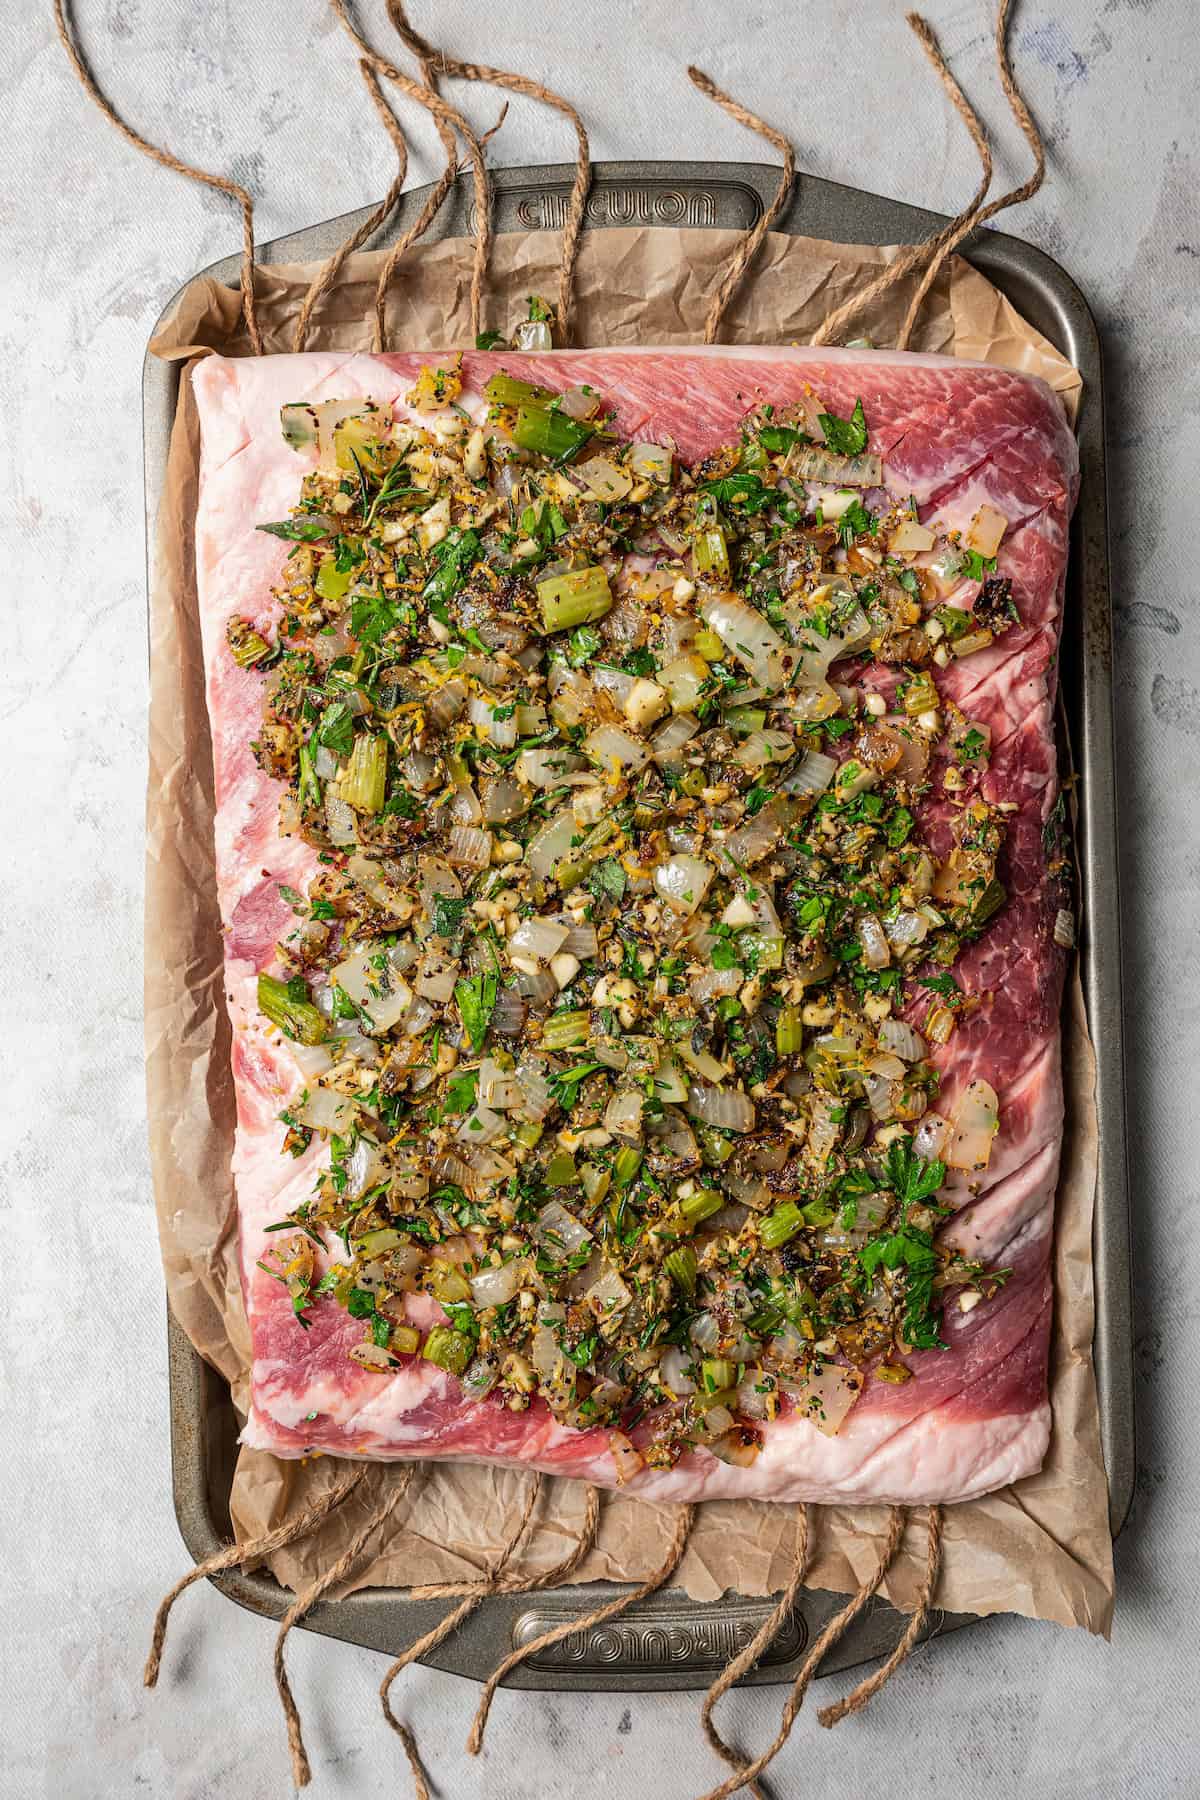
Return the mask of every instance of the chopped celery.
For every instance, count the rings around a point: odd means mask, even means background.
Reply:
[[[822,1229],[831,1225],[836,1215],[836,1209],[826,1201],[818,1199],[808,1203],[801,1209],[805,1224],[811,1227]]]
[[[464,1371],[471,1356],[471,1343],[467,1337],[449,1327],[438,1326],[429,1331],[422,1350],[422,1357],[456,1376]]]
[[[520,448],[538,453],[555,460],[573,455],[593,434],[595,429],[592,425],[577,421],[568,414],[536,406],[522,406],[518,409],[513,434],[514,440]]]
[[[328,1033],[325,1018],[310,999],[307,985],[300,977],[286,983],[266,974],[259,974],[257,986],[257,1000],[260,1011],[289,1038],[309,1046],[322,1043]]]
[[[343,598],[349,589],[353,576],[353,570],[349,568],[342,570],[338,570],[336,556],[327,553],[322,559],[314,585],[317,593],[321,598],[328,600],[337,600]]]
[[[583,843],[566,854],[555,867],[554,878],[561,890],[567,891],[586,878],[599,861],[603,860],[605,849],[618,830],[615,820],[608,819],[600,822],[584,839]]]
[[[734,735],[744,737],[765,727],[767,714],[764,709],[747,706],[740,706],[728,709],[724,714],[723,722]]]
[[[727,540],[715,503],[707,496],[702,496],[696,505],[696,530],[693,542],[693,557],[696,570],[715,582],[725,585],[729,582],[731,573]]]
[[[720,1210],[726,1201],[720,1190],[708,1188],[699,1190],[681,1202],[681,1214],[686,1224],[693,1229]]]
[[[734,1153],[734,1147],[731,1141],[718,1130],[702,1125],[697,1128],[697,1137],[700,1145],[702,1161],[707,1167],[719,1167],[729,1160]]]
[[[803,1036],[801,1020],[799,1010],[794,1006],[784,1006],[777,1020],[775,1033],[777,1053],[782,1056],[795,1054],[802,1048]]]
[[[935,684],[927,671],[919,671],[905,686],[903,698],[904,711],[911,717],[939,707],[939,697]]]
[[[695,1294],[698,1270],[696,1253],[689,1244],[671,1251],[664,1259],[664,1267],[674,1284],[690,1298]]]
[[[359,812],[378,813],[385,801],[388,741],[386,737],[365,733],[357,736],[341,783],[341,798]]]
[[[620,1149],[612,1164],[612,1178],[614,1187],[619,1189],[628,1186],[637,1174],[642,1164],[643,1152],[630,1146],[626,1146]]]
[[[369,1231],[356,1241],[356,1248],[360,1248],[365,1254],[371,1257],[379,1256],[409,1243],[405,1234],[393,1228],[384,1227]]]
[[[800,1209],[790,1200],[779,1206],[761,1222],[760,1233],[763,1247],[769,1249],[779,1248],[803,1229],[805,1221]]]
[[[524,406],[541,406],[559,397],[555,391],[518,379],[501,370],[490,377],[483,390],[485,398],[493,404],[507,407]]]
[[[701,1365],[701,1387],[706,1393],[711,1394],[729,1389],[734,1385],[736,1370],[734,1364],[725,1358],[705,1358]]]
[[[693,641],[693,647],[696,653],[706,661],[710,663],[723,660],[725,653],[725,647],[719,635],[705,626],[697,632]]]
[[[578,1170],[572,1154],[565,1150],[558,1150],[551,1158],[546,1167],[544,1176],[545,1184],[550,1187],[562,1187],[574,1185],[578,1182]]]
[[[607,573],[603,567],[594,566],[547,578],[537,584],[537,594],[545,632],[571,630],[604,617],[614,604]]]
[[[746,931],[740,935],[738,942],[741,956],[757,970],[779,969],[782,965],[784,941],[781,936],[765,934],[753,931]]]
[[[994,634],[989,628],[982,628],[964,635],[952,643],[953,654],[957,657],[966,657],[983,648],[987,647],[993,642]]]
[[[276,651],[256,629],[250,620],[234,616],[228,622],[226,635],[231,653],[238,666],[245,669],[261,665],[273,657]]]
[[[457,1265],[436,1258],[429,1266],[429,1283],[436,1298],[444,1304],[457,1304],[470,1300],[471,1290],[468,1282]]]
[[[544,1132],[543,1124],[533,1121],[524,1121],[516,1126],[513,1134],[516,1141],[530,1149],[536,1147]]]
[[[588,1012],[581,1010],[571,1010],[552,1015],[545,1023],[541,1040],[542,1048],[549,1051],[561,1050],[585,1043],[587,1039],[589,1020]]]
[[[420,1333],[415,1327],[401,1325],[394,1327],[390,1334],[389,1347],[395,1354],[414,1354],[420,1346]]]

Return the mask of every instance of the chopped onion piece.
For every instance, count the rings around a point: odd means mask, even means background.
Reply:
[[[592,1234],[579,1220],[557,1201],[551,1201],[541,1211],[532,1228],[535,1239],[552,1253],[557,1254],[560,1250],[567,1255],[573,1255],[592,1240]]]
[[[568,804],[544,823],[526,846],[525,863],[535,877],[544,880],[551,876],[558,864],[570,849],[577,830],[572,808]]]
[[[678,766],[682,763],[681,751],[684,745],[696,736],[700,729],[699,721],[690,713],[681,713],[667,721],[653,736],[650,741],[651,751],[654,761],[663,767],[670,768]]]
[[[423,997],[441,1004],[446,1004],[451,999],[459,973],[459,964],[435,950],[428,950],[423,957],[414,983],[416,992]]]
[[[534,917],[522,921],[507,943],[508,954],[515,960],[518,956],[540,964],[547,964],[562,948],[569,934],[567,925],[551,918]]]
[[[744,972],[737,967],[717,970],[708,969],[690,978],[689,992],[698,1005],[706,1005],[720,998],[735,995],[745,980]]]
[[[354,813],[352,807],[329,789],[325,791],[325,815],[331,841],[340,847],[356,844],[358,840]]]
[[[609,1436],[609,1445],[612,1453],[618,1485],[623,1485],[632,1479],[644,1466],[644,1461],[640,1453],[629,1438],[619,1431],[610,1431]]]
[[[501,1135],[506,1129],[506,1121],[501,1114],[479,1103],[460,1124],[456,1136],[461,1143],[472,1145],[485,1145]]]
[[[728,1070],[708,1051],[695,1049],[686,1037],[677,1041],[674,1046],[676,1054],[694,1072],[710,1083],[720,1084],[727,1078]]]
[[[886,935],[878,919],[871,913],[862,913],[856,922],[856,931],[862,950],[864,963],[871,969],[883,969],[891,963],[891,954]]]
[[[549,788],[560,784],[564,777],[584,767],[582,760],[560,745],[550,745],[523,750],[517,760],[516,771],[520,778],[536,788]]]
[[[670,482],[673,458],[671,450],[658,444],[647,442],[639,442],[632,445],[629,459],[630,466],[639,477],[665,486]]]
[[[447,852],[450,862],[459,866],[480,869],[487,867],[491,859],[491,837],[487,831],[475,828],[455,826],[449,833],[447,840]]]
[[[710,1351],[716,1348],[720,1341],[721,1331],[716,1317],[711,1312],[701,1312],[692,1322],[689,1328],[689,1336],[692,1342],[701,1352]]]
[[[929,923],[918,911],[901,911],[888,916],[885,923],[887,937],[892,945],[902,950],[914,947],[922,943],[928,934]]]
[[[600,406],[600,396],[596,391],[582,386],[574,386],[562,392],[558,404],[559,410],[577,420],[584,421],[594,417]]]
[[[795,749],[795,741],[787,732],[776,729],[751,730],[735,752],[734,760],[741,766],[754,770],[760,770],[772,764],[789,760]]]
[[[505,1305],[514,1298],[521,1287],[526,1271],[524,1261],[514,1260],[498,1268],[485,1268],[469,1280],[473,1302],[479,1308]]]
[[[703,1081],[692,1081],[685,1109],[690,1116],[707,1125],[742,1133],[754,1130],[756,1110],[753,1102],[747,1095],[736,1089],[711,1086]]]
[[[945,1152],[945,1160],[949,1167],[977,1172],[987,1167],[998,1124],[998,1099],[994,1088],[984,1080],[974,1080],[968,1084],[954,1117],[953,1126]]]
[[[903,1020],[888,1017],[880,1025],[878,1035],[880,1046],[886,1051],[906,1062],[917,1062],[926,1055],[926,1045],[917,1032]]]
[[[738,661],[752,673],[757,681],[770,692],[778,691],[795,670],[799,661],[798,652],[788,646],[761,614],[731,593],[722,593],[706,599],[701,607],[701,615]]]
[[[566,917],[563,922],[568,926],[567,935],[562,946],[563,950],[583,961],[593,958],[598,954],[598,940],[595,926],[589,921],[577,922]]]
[[[553,1098],[543,1068],[529,1058],[525,1058],[517,1065],[516,1076],[524,1097],[524,1111],[533,1120],[540,1121],[548,1115],[554,1104]]]
[[[500,1375],[500,1366],[497,1358],[491,1355],[482,1355],[475,1358],[469,1365],[460,1379],[465,1397],[472,1400],[482,1400],[495,1387]]]
[[[462,883],[447,862],[437,856],[423,856],[418,863],[418,892],[422,905],[426,912],[432,915],[436,898],[440,895],[452,898],[462,898]]]
[[[647,678],[636,678],[622,705],[623,712],[636,731],[645,732],[671,708],[666,691],[658,683]]]
[[[659,1362],[660,1380],[673,1396],[684,1396],[696,1392],[696,1383],[686,1371],[693,1365],[693,1358],[677,1346],[671,1345],[663,1353]]]
[[[658,680],[669,696],[672,709],[677,713],[688,713],[696,706],[704,689],[712,678],[709,664],[696,653],[685,652],[664,665],[659,671]]]
[[[924,1160],[933,1161],[942,1157],[951,1128],[949,1121],[936,1111],[928,1111],[922,1118],[913,1136],[913,1147],[916,1154]]]
[[[629,494],[633,483],[625,470],[605,456],[596,455],[584,463],[574,465],[571,472],[573,476],[582,482],[593,496],[606,503],[619,501]]]
[[[786,1385],[798,1411],[807,1418],[826,1436],[836,1435],[845,1419],[859,1398],[863,1385],[863,1376],[856,1370],[827,1363],[812,1372],[804,1383],[796,1386]]]
[[[292,1102],[288,1110],[298,1123],[312,1129],[346,1135],[353,1124],[358,1110],[354,1101],[331,1089],[323,1087],[310,1087],[303,1103]]]
[[[604,1129],[614,1135],[639,1140],[642,1133],[642,1114],[646,1096],[638,1089],[625,1089],[617,1092],[608,1103],[603,1118]]]
[[[585,1298],[598,1318],[607,1318],[629,1305],[632,1298],[631,1292],[615,1269],[606,1268],[603,1274],[587,1291]]]
[[[782,785],[787,792],[819,794],[827,790],[834,778],[838,766],[836,760],[816,750],[807,750],[795,768],[788,773]]]
[[[583,742],[582,747],[587,756],[597,763],[609,774],[616,775],[627,769],[641,769],[650,758],[651,752],[644,744],[624,730],[611,726],[600,726],[590,732]]]
[[[934,533],[915,519],[907,518],[890,534],[888,541],[888,549],[891,554],[913,555],[927,552],[933,549],[935,541]]]
[[[508,776],[500,776],[486,785],[483,797],[483,819],[488,825],[506,823],[522,815],[528,808],[528,799],[517,781]]]
[[[851,457],[837,455],[826,449],[807,445],[795,445],[788,454],[786,468],[788,475],[799,481],[832,482],[840,485],[861,488],[876,487],[882,484],[882,460],[877,454],[865,453]],[[831,516],[826,509],[825,517]]]
[[[671,858],[656,869],[654,875],[654,884],[658,894],[680,914],[689,915],[701,905],[714,877],[714,872],[710,864],[695,856],[683,854]]]
[[[984,503],[971,519],[964,540],[966,548],[986,558],[995,556],[1008,525],[1008,518],[993,506]]]
[[[524,1102],[524,1092],[513,1070],[504,1070],[492,1057],[485,1057],[480,1066],[477,1093],[478,1099],[483,1106],[503,1111],[522,1106]]]
[[[715,1438],[720,1438],[734,1426],[734,1417],[727,1407],[722,1404],[709,1407],[705,1413],[704,1422],[705,1433]]]

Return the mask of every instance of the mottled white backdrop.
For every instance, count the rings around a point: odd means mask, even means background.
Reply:
[[[269,1671],[271,1628],[203,1587],[180,1604],[158,1693],[143,1692],[140,1670],[153,1603],[186,1563],[169,1498],[164,1308],[147,1168],[141,1046],[141,922],[146,693],[140,398],[142,350],[161,305],[181,280],[240,241],[231,205],[139,159],[83,101],[51,32],[48,6],[9,3],[0,54],[5,127],[0,383],[5,619],[1,660],[4,1061],[0,1108],[0,1642],[0,1795],[263,1800],[288,1793],[287,1753]],[[863,1717],[826,1734],[803,1716],[774,1778],[777,1797],[1077,1800],[1200,1794],[1200,1725],[1196,1715],[1198,1238],[1197,1137],[1200,635],[1193,570],[1200,440],[1200,135],[1195,94],[1200,14],[1193,0],[1019,0],[1014,56],[1049,144],[1051,175],[1043,194],[1006,221],[1072,271],[1094,307],[1106,342],[1138,1296],[1139,1480],[1135,1512],[1118,1551],[1120,1594],[1112,1645],[1019,1621],[994,1621],[927,1648]],[[692,59],[793,136],[804,169],[953,212],[976,180],[962,137],[903,24],[900,0],[747,1],[544,0],[530,7],[413,0],[417,21],[454,51],[539,74],[581,103],[597,158],[762,158],[762,149],[689,87],[683,68]],[[148,135],[251,186],[265,238],[375,200],[392,175],[391,156],[324,0],[77,0],[82,35],[109,94]],[[644,1793],[688,1800],[717,1778],[689,1696],[500,1695],[481,1762],[462,1752],[474,1685],[418,1668],[401,1685],[442,1794],[466,1800],[629,1800]],[[408,1778],[376,1702],[379,1657],[298,1632],[289,1651],[321,1796],[403,1796]],[[948,53],[997,128],[1004,186],[1027,169],[992,76],[987,0],[928,0]],[[493,150],[501,164],[562,160],[571,149],[561,120],[518,99]],[[745,1745],[773,1732],[779,1695],[765,1688],[726,1703]],[[410,114],[415,183],[441,165],[426,118]],[[494,95],[452,87],[481,125],[495,118]],[[387,42],[381,0],[369,0],[367,23]]]

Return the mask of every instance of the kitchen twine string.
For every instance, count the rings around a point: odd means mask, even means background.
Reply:
[[[1035,169],[1026,181],[991,203],[963,222],[946,244],[941,247],[927,268],[910,304],[897,339],[896,348],[906,350],[922,303],[939,269],[961,240],[1000,211],[1033,197],[1043,185],[1046,169],[1045,149],[1039,130],[1015,82],[1008,53],[1007,31],[1011,0],[1000,0],[996,19],[995,46],[1000,81],[1011,110],[1034,155]],[[913,13],[908,19],[911,25],[919,16]]]
[[[300,1717],[287,1674],[284,1654],[287,1637],[292,1629],[328,1590],[351,1573],[373,1535],[385,1525],[408,1490],[420,1465],[413,1465],[406,1468],[390,1482],[388,1491],[381,1503],[370,1513],[341,1554],[303,1593],[299,1594],[283,1616],[274,1649],[274,1670],[277,1689],[285,1717],[294,1785],[298,1788],[306,1787],[311,1779],[311,1771],[303,1740]]]
[[[717,1702],[755,1663],[772,1642],[792,1610],[809,1564],[811,1547],[811,1521],[808,1503],[801,1503],[797,1509],[796,1542],[792,1574],[772,1611],[751,1640],[720,1673],[706,1694],[701,1711],[702,1726],[711,1748],[732,1767],[740,1770],[746,1760],[722,1739],[714,1724],[712,1715]],[[755,1781],[746,1783],[754,1800],[764,1800],[763,1792]]]
[[[586,1492],[585,1515],[578,1538],[564,1559],[538,1575],[528,1576],[503,1572],[522,1538],[543,1480],[538,1474],[520,1522],[485,1583],[444,1584],[409,1590],[412,1597],[446,1597],[465,1593],[465,1597],[439,1624],[411,1645],[393,1664],[381,1682],[380,1697],[385,1718],[402,1740],[413,1776],[416,1800],[428,1800],[428,1790],[413,1731],[396,1718],[390,1704],[390,1691],[393,1681],[402,1670],[437,1647],[456,1630],[488,1595],[499,1593],[527,1593],[554,1586],[569,1577],[592,1548],[598,1527],[600,1500],[599,1491],[589,1483]]]
[[[400,198],[408,168],[408,146],[403,131],[388,106],[375,71],[365,59],[360,59],[359,69],[377,112],[395,148],[397,159],[397,172],[382,202],[356,230],[332,254],[318,272],[305,294],[294,330],[292,348],[296,354],[305,351],[312,316],[318,305],[335,285],[346,260],[390,217]]]
[[[862,308],[925,263],[924,274],[900,328],[895,347],[906,350],[920,308],[940,268],[959,243],[975,229],[1006,208],[1032,197],[1044,183],[1046,163],[1043,140],[1013,77],[1007,46],[1007,33],[1012,0],[998,0],[995,31],[995,52],[1000,82],[1010,108],[1035,157],[1034,173],[1023,183],[987,205],[981,204],[990,183],[990,153],[978,118],[946,64],[930,26],[916,13],[908,15],[908,21],[934,66],[952,103],[966,124],[985,167],[987,177],[970,206],[952,222],[923,243],[902,248],[890,264],[828,315],[810,342],[815,346],[827,344]]]
[[[515,93],[541,101],[566,117],[574,129],[577,146],[575,174],[562,232],[559,272],[558,326],[563,343],[570,345],[573,325],[574,276],[591,179],[590,147],[583,121],[572,104],[544,84],[522,75],[456,59],[430,45],[409,23],[402,0],[387,0],[388,15],[407,48],[437,74],[499,86]]]
[[[467,121],[430,87],[421,84],[371,48],[352,21],[344,0],[330,0],[334,13],[360,54],[379,73],[432,114],[435,119],[458,132],[466,145],[472,166],[476,209],[476,232],[470,296],[471,333],[476,337],[482,329],[483,286],[489,258],[493,232],[490,183],[481,144]]]
[[[767,139],[783,156],[783,167],[779,186],[772,201],[758,221],[746,234],[733,257],[712,301],[704,324],[703,341],[707,344],[715,343],[728,302],[752,262],[763,239],[790,199],[795,177],[795,156],[791,143],[784,135],[717,86],[708,75],[695,66],[688,66],[688,77],[696,87],[742,125]]]
[[[255,355],[263,355],[264,347],[256,316],[254,285],[255,269],[254,252],[253,201],[249,192],[231,179],[204,171],[151,144],[125,123],[98,87],[76,43],[64,0],[53,0],[54,17],[58,36],[74,71],[87,95],[126,141],[160,165],[234,198],[241,205],[243,222],[242,310]]]
[[[702,1800],[723,1800],[752,1783],[772,1761],[787,1741],[796,1717],[801,1709],[808,1687],[821,1661],[859,1615],[884,1578],[899,1548],[907,1518],[907,1509],[899,1506],[890,1508],[883,1547],[871,1575],[859,1587],[846,1604],[829,1622],[813,1643],[794,1681],[784,1706],[780,1728],[768,1749],[739,1769],[717,1787],[704,1795]]]
[[[332,290],[349,255],[361,247],[396,208],[407,172],[408,152],[405,136],[384,98],[375,69],[368,61],[360,58],[359,67],[378,112],[397,151],[398,171],[382,203],[329,257],[306,292],[293,336],[293,351],[302,352],[306,347],[312,317],[321,300]],[[457,142],[453,129],[440,117],[434,123],[448,155],[441,177],[431,189],[416,220],[390,250],[380,270],[375,293],[375,329],[372,349],[377,354],[386,352],[386,297],[396,266],[410,246],[421,238],[440,210],[456,177],[462,170],[458,162]],[[502,125],[508,109],[505,104],[494,126],[473,141],[481,152]],[[422,66],[427,86],[436,93],[436,83],[427,67]]]
[[[578,1632],[584,1632],[615,1617],[661,1588],[670,1578],[682,1558],[696,1513],[694,1504],[678,1508],[674,1527],[666,1556],[658,1569],[649,1579],[581,1617],[573,1617],[515,1650],[502,1660],[486,1682],[467,1741],[468,1751],[475,1756],[480,1753],[494,1695],[505,1676],[531,1656]]]
[[[412,1773],[416,1800],[429,1800],[429,1790],[414,1731],[394,1714],[390,1702],[390,1689],[396,1677],[409,1663],[434,1650],[473,1612],[485,1595],[495,1591],[495,1580],[515,1552],[527,1529],[543,1484],[542,1474],[535,1471],[527,1489],[525,1501],[516,1525],[495,1560],[490,1576],[482,1582],[474,1584],[474,1589],[431,1630],[415,1641],[391,1666],[384,1677],[379,1690],[383,1713],[387,1722],[400,1738]]]
[[[237,1565],[254,1562],[310,1534],[345,1501],[365,1477],[367,1470],[363,1467],[353,1471],[300,1513],[259,1537],[231,1545],[198,1563],[169,1590],[160,1603],[155,1616],[150,1649],[144,1669],[143,1679],[145,1687],[154,1688],[158,1679],[171,1611],[177,1599],[194,1583]]]

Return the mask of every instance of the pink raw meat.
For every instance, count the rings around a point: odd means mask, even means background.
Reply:
[[[788,1501],[953,1501],[980,1495],[1039,1468],[1048,1440],[1047,1353],[1051,1312],[1050,1247],[1062,1117],[1058,1012],[1065,958],[1052,933],[1063,894],[1048,870],[1041,835],[1057,794],[1052,709],[1071,508],[1077,485],[1077,449],[1056,398],[1039,380],[988,366],[914,354],[757,349],[562,352],[522,358],[521,375],[556,387],[588,382],[615,410],[622,433],[674,440],[689,461],[736,437],[743,414],[760,402],[789,403],[811,386],[831,410],[848,417],[859,395],[892,493],[917,500],[922,518],[962,530],[984,500],[1011,521],[998,558],[1020,608],[1021,625],[938,677],[942,692],[992,728],[993,751],[983,793],[1015,805],[1000,871],[1010,902],[955,969],[962,988],[982,1002],[939,1053],[943,1112],[971,1078],[990,1080],[1000,1099],[1001,1128],[988,1171],[969,1193],[958,1177],[959,1211],[946,1229],[972,1255],[1014,1270],[1000,1296],[966,1314],[949,1308],[942,1328],[950,1349],[912,1355],[915,1379],[898,1387],[872,1382],[835,1437],[793,1412],[766,1426],[763,1453],[746,1469],[693,1449],[670,1471],[642,1471],[631,1484],[638,1494],[661,1501],[737,1496]],[[216,852],[238,1112],[233,1164],[240,1214],[243,1285],[253,1344],[252,1406],[242,1440],[290,1458],[316,1450],[346,1456],[504,1461],[616,1485],[607,1430],[575,1431],[557,1423],[542,1401],[517,1414],[493,1399],[464,1404],[455,1378],[415,1358],[390,1375],[362,1369],[346,1355],[363,1328],[331,1300],[314,1306],[310,1331],[298,1330],[287,1292],[255,1266],[270,1240],[263,1230],[307,1195],[327,1150],[316,1140],[297,1161],[281,1155],[278,1115],[301,1083],[296,1065],[256,1012],[255,985],[291,915],[279,885],[302,888],[316,867],[313,849],[276,833],[277,785],[260,772],[249,749],[260,719],[261,679],[236,667],[225,646],[224,625],[233,610],[268,622],[286,548],[254,527],[286,515],[297,494],[297,463],[279,434],[282,403],[367,396],[407,414],[404,395],[429,357],[317,354],[234,361],[212,356],[194,374],[204,442],[195,549],[216,777]],[[511,356],[467,355],[463,403],[479,411],[482,382]],[[854,678],[887,694],[895,672],[874,668]],[[929,801],[920,826],[935,842],[946,827]]]

